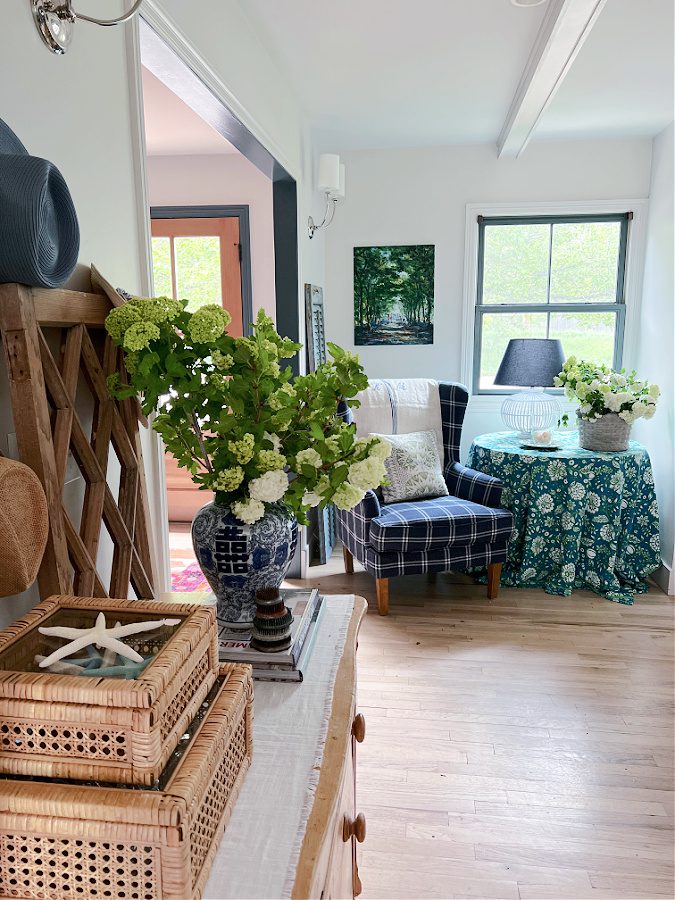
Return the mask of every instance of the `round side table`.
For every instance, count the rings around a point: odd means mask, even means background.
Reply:
[[[647,449],[632,440],[626,452],[600,453],[579,448],[577,432],[555,434],[556,451],[524,450],[517,435],[511,431],[478,435],[470,448],[468,466],[498,478],[503,482],[502,505],[513,512],[516,530],[502,574],[502,583],[510,586],[539,587],[550,593],[568,597],[574,589],[588,589],[616,602],[632,604],[634,595],[648,590],[644,579],[660,565],[659,522],[652,470]]]

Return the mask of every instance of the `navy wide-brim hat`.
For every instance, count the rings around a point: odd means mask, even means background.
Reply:
[[[59,287],[68,280],[77,263],[80,239],[78,222],[73,202],[65,180],[56,166],[47,160],[30,156],[22,143],[4,121],[0,118],[0,283],[16,282],[39,287]]]

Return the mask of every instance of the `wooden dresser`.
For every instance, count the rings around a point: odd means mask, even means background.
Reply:
[[[332,710],[316,796],[302,847],[292,897],[297,899],[318,898],[333,900],[358,896],[361,891],[357,858],[357,845],[365,840],[366,832],[365,818],[356,807],[356,779],[357,745],[365,739],[365,719],[356,706],[356,654],[360,622],[366,610],[366,600],[356,598],[343,654],[336,677]]]
[[[355,782],[358,745],[365,737],[365,721],[356,708],[356,652],[359,627],[368,606],[363,598],[348,595],[328,597],[304,683],[296,685],[255,681],[253,743],[253,761],[214,861],[203,895],[206,900],[228,900],[258,897],[291,897],[300,900],[349,900],[361,892],[357,860],[359,846],[365,838],[365,818],[357,812]]]

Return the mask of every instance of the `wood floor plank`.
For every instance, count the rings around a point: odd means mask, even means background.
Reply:
[[[439,576],[433,584],[424,577],[390,579],[390,616],[368,615],[361,632],[359,654],[359,697],[366,716],[366,742],[357,748],[357,805],[369,824],[369,834],[358,855],[364,900],[479,898],[518,900],[642,900],[673,897],[673,752],[675,741],[673,690],[673,636],[675,601],[654,590],[637,598],[633,607],[614,604],[586,591],[562,599],[540,591],[503,589],[493,602],[467,576]],[[360,568],[350,577],[334,561],[316,571],[314,583],[327,593],[359,593],[375,608],[374,583]]]

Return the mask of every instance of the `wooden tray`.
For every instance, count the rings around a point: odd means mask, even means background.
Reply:
[[[158,778],[185,730],[214,683],[218,670],[217,633],[214,607],[151,601],[135,601],[59,596],[48,599],[0,634],[0,773],[150,785]],[[105,613],[108,624],[150,618],[181,618],[179,626],[124,639],[137,649],[158,650],[155,658],[139,677],[132,680],[52,674],[38,669],[34,662],[35,654],[53,649],[37,629],[58,617],[58,623],[80,627],[100,611]]]
[[[253,689],[250,666],[224,664],[203,720],[194,724],[194,733],[177,764],[169,763],[157,790],[117,785],[89,785],[0,777],[0,896],[5,897],[37,898],[123,898],[127,900],[183,900],[200,897],[217,846],[232,811],[252,755],[252,705]]]

